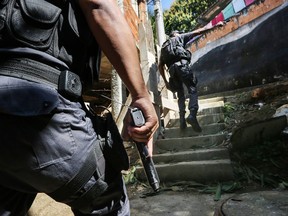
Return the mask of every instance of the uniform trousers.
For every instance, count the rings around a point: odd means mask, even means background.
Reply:
[[[38,192],[49,194],[61,187],[71,180],[80,169],[83,169],[83,165],[90,152],[98,145],[97,136],[92,124],[91,119],[87,117],[80,102],[74,102],[63,97],[54,89],[46,85],[12,77],[0,76],[0,177],[0,216],[25,216]],[[113,170],[109,170],[109,166],[105,166],[106,163],[103,155],[96,155],[96,161],[90,162],[105,165],[98,168],[102,179],[109,182],[116,181],[121,194],[121,198],[111,200],[100,207],[92,200],[86,204],[90,209],[89,213],[81,210],[83,209],[72,209],[76,215],[117,215],[126,216],[130,215],[129,202],[124,182],[120,173],[113,174]],[[97,177],[93,175],[90,180],[83,185],[84,190],[92,186],[97,181]],[[110,172],[111,180],[105,175]],[[74,199],[77,199],[76,194]]]

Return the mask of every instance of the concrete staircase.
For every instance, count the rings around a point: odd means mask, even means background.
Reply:
[[[170,120],[167,128],[165,128],[163,139],[158,139],[155,144],[153,160],[160,179],[161,183],[168,183],[188,181],[195,181],[201,183],[209,183],[233,180],[234,177],[228,150],[223,144],[226,140],[227,134],[225,133],[224,116],[223,112],[224,108],[224,103],[223,98],[219,97],[199,100],[199,106],[198,119],[203,131],[200,133],[195,133],[192,129],[190,125],[184,130],[181,131],[179,127],[179,115],[175,114],[176,118]],[[137,167],[136,176],[139,180],[146,180],[146,178],[143,167]]]
[[[169,124],[164,133],[165,139],[158,139],[155,144],[154,155],[153,159],[162,184],[167,184],[176,182],[195,181],[201,183],[206,183],[233,180],[233,172],[227,149],[222,145],[226,138],[224,122],[223,106],[224,106],[223,98],[210,98],[212,99],[199,100],[200,110],[199,108],[198,119],[203,131],[202,133],[196,133],[189,127],[184,131],[180,131],[179,126],[179,120],[176,113],[176,118],[170,120]],[[69,207],[64,204],[58,203],[43,193],[38,194],[29,212],[29,216],[38,216],[43,215],[56,216],[61,215],[70,216],[74,215]],[[146,177],[142,167],[138,167],[136,173],[137,178],[146,182]]]

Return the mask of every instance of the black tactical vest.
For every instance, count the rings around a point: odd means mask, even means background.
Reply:
[[[68,65],[70,70],[79,75],[82,81],[89,87],[93,80],[98,78],[100,63],[100,56],[101,52],[89,29],[82,12],[76,2],[78,0],[0,0],[0,47],[4,48],[27,47],[44,52],[64,62]]]

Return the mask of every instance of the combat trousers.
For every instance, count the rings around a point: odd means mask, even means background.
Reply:
[[[0,177],[0,216],[25,216],[35,197],[38,192],[49,194],[60,188],[72,179],[81,169],[90,152],[94,150],[99,143],[90,118],[88,118],[80,103],[71,101],[59,95],[57,91],[44,85],[31,82],[20,79],[0,76]],[[89,213],[85,212],[81,209],[73,209],[75,215],[117,215],[126,216],[130,215],[129,204],[126,188],[120,173],[114,173],[107,165],[103,155],[97,155],[96,160],[90,162],[98,164],[102,164],[99,171],[104,180],[110,182],[116,182],[117,188],[121,193],[119,199],[114,199],[100,206],[92,200],[87,201],[87,207],[92,208]],[[80,191],[81,193],[86,190],[92,187],[98,179],[94,174],[89,181],[84,184]],[[76,201],[78,193],[72,196]]]
[[[186,100],[184,88],[183,84],[185,85],[188,91],[189,102],[188,103],[188,108],[191,112],[193,110],[197,112],[199,108],[198,101],[198,95],[196,85],[197,85],[197,81],[196,77],[192,72],[188,63],[187,61],[187,64],[181,64],[180,62],[172,65],[169,69],[170,76],[172,76],[174,85],[177,86],[177,91],[178,102],[179,112],[181,113],[185,113],[186,108],[185,101]]]

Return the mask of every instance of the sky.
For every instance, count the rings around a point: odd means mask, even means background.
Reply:
[[[172,4],[175,0],[161,0],[162,5],[162,9],[164,10],[169,9]]]

